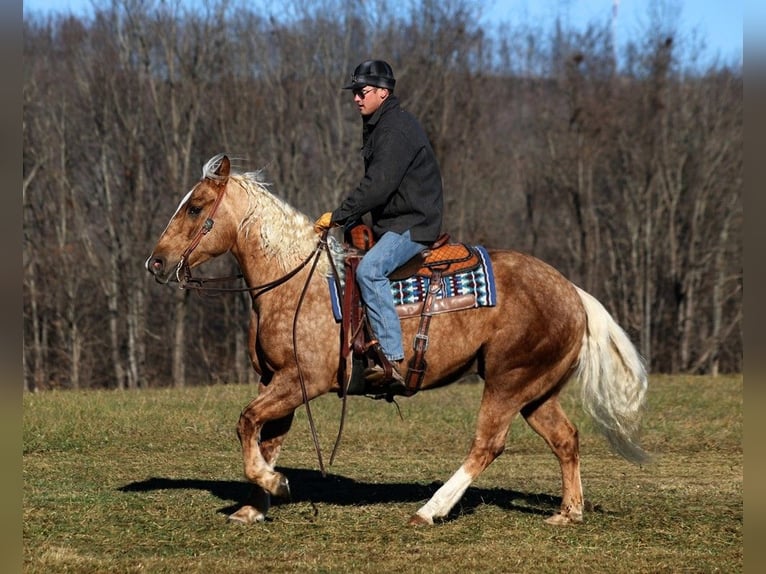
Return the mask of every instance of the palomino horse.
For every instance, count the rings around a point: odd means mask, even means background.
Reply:
[[[495,274],[497,305],[447,313],[432,318],[427,369],[421,389],[436,388],[475,372],[485,381],[475,436],[463,464],[410,519],[411,524],[433,524],[434,518],[446,516],[470,485],[504,449],[510,425],[517,412],[543,438],[560,462],[563,488],[560,510],[546,520],[556,525],[582,522],[584,502],[580,474],[578,431],[562,410],[558,394],[573,377],[581,380],[583,405],[618,454],[638,464],[648,456],[634,441],[648,380],[640,357],[626,335],[600,303],[539,259],[513,251],[489,250]],[[288,479],[273,469],[296,409],[306,401],[332,391],[339,392],[339,327],[332,313],[327,281],[329,258],[322,258],[321,273],[311,274],[305,263],[319,244],[310,219],[270,193],[255,173],[233,174],[228,156],[218,154],[205,164],[202,178],[180,203],[145,265],[159,282],[183,281],[190,269],[226,252],[234,254],[248,287],[264,284],[274,285],[253,299],[248,345],[253,367],[262,376],[258,396],[243,409],[237,427],[247,479],[257,485],[252,501],[230,516],[233,521],[248,523],[264,520],[272,496],[289,497]],[[413,341],[418,319],[402,319],[404,342]]]

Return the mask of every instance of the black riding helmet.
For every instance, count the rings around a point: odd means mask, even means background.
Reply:
[[[396,82],[391,66],[387,62],[380,60],[366,60],[357,66],[353,73],[351,83],[342,88],[347,89],[354,90],[363,88],[365,86],[373,86],[393,90]]]

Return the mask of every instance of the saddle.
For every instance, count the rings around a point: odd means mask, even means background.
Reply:
[[[476,299],[469,295],[437,298],[443,288],[443,278],[476,268],[481,264],[481,258],[473,247],[460,243],[452,243],[448,234],[443,234],[430,246],[388,276],[393,281],[418,276],[428,278],[428,289],[422,302],[397,305],[397,312],[400,318],[420,316],[420,323],[413,342],[414,355],[408,363],[404,389],[398,388],[393,390],[385,384],[381,387],[372,387],[360,375],[368,368],[377,363],[382,367],[389,382],[393,368],[372,335],[356,280],[356,268],[366,252],[374,245],[373,233],[368,226],[361,224],[346,231],[345,238],[346,246],[345,271],[346,283],[342,301],[342,352],[341,363],[345,365],[348,353],[352,353],[352,371],[347,393],[369,395],[391,401],[394,394],[412,396],[420,389],[427,367],[425,356],[429,343],[428,332],[431,319],[435,314],[474,307]]]

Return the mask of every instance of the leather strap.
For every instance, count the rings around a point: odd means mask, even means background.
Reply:
[[[435,268],[429,283],[428,292],[423,304],[418,331],[413,342],[414,355],[408,364],[408,370],[405,379],[407,390],[406,396],[412,396],[419,390],[422,384],[427,366],[425,359],[425,354],[427,350],[429,341],[428,332],[431,319],[433,315],[432,311],[433,303],[437,294],[442,290],[441,279],[441,271]]]
[[[184,265],[187,265],[188,257],[198,245],[203,237],[212,230],[214,223],[214,218],[222,199],[226,189],[226,185],[213,182],[211,183],[219,189],[211,210],[208,215],[208,216],[196,233],[188,246],[182,254],[181,261]]]
[[[361,255],[346,256],[345,265],[346,284],[343,296],[342,322],[344,358],[352,351],[358,355],[364,355],[371,344],[365,340],[365,327],[364,314],[362,309],[361,296],[355,279],[356,275],[356,270],[361,260]]]

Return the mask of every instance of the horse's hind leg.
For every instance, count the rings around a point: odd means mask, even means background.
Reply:
[[[528,424],[544,439],[560,462],[563,490],[560,511],[548,518],[546,522],[557,525],[583,522],[583,494],[580,473],[579,450],[579,439],[577,429],[569,420],[561,407],[557,396],[553,396],[541,403],[526,406],[521,412]]]
[[[468,487],[491,462],[504,451],[508,430],[513,418],[518,411],[507,398],[502,396],[502,392],[485,387],[477,424],[476,434],[468,455],[462,465],[444,485],[438,489],[431,499],[412,516],[409,523],[413,525],[433,524],[433,518],[445,517],[462,496]]]

